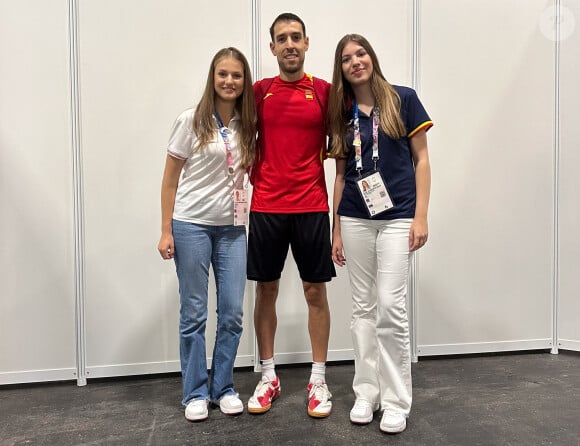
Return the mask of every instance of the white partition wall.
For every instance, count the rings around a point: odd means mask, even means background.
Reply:
[[[580,190],[580,179],[577,173],[576,166],[580,165],[580,135],[577,128],[577,121],[580,114],[580,90],[578,86],[580,75],[580,61],[578,56],[580,45],[580,0],[562,2],[560,29],[560,106],[559,113],[560,125],[559,176],[560,180],[559,199],[559,254],[558,335],[558,346],[563,349],[580,350],[580,324],[578,320],[580,313],[580,277],[578,273],[580,254],[580,240],[578,236],[580,224],[580,208],[578,204],[578,190]]]
[[[0,1],[0,232],[2,236],[0,263],[1,290],[0,295],[0,384],[22,382],[74,379],[76,374],[75,341],[74,258],[72,207],[73,179],[71,158],[68,62],[68,27],[66,2],[22,2]]]
[[[422,98],[435,123],[429,137],[433,176],[429,244],[418,256],[418,354],[422,355],[551,348],[552,338],[553,219],[554,207],[553,148],[554,70],[553,43],[541,33],[538,23],[543,10],[553,2],[543,0],[528,1],[524,8],[519,0],[492,0],[486,1],[441,0],[421,2],[421,47],[420,82]]]
[[[288,5],[282,5],[277,2],[261,2],[260,18],[261,62],[261,77],[270,77],[278,74],[278,65],[269,48],[270,37],[269,28],[276,17],[283,12],[293,12],[304,20],[310,41],[309,49],[306,54],[305,71],[316,76],[331,81],[335,47],[341,37],[348,33],[359,33],[367,37],[377,52],[385,74],[394,83],[410,84],[410,38],[411,9],[409,3],[392,0],[386,1],[375,0],[364,3],[367,11],[388,11],[388,14],[365,15],[364,20],[353,21],[353,2],[340,0],[330,3],[301,0]],[[278,312],[278,325],[275,347],[276,363],[308,362],[312,360],[310,342],[307,329],[307,308],[304,298],[301,281],[291,253],[289,252],[280,285],[280,292],[277,304]],[[328,295],[331,312],[331,331],[328,360],[354,359],[349,329],[351,308],[350,287],[346,268],[337,268],[337,277],[328,284]],[[329,203],[332,210],[332,195],[335,169],[333,160],[326,160],[325,166]]]
[[[305,71],[330,81],[335,46],[344,33],[364,34],[376,49],[383,71],[391,83],[414,86],[435,124],[428,134],[433,175],[429,243],[415,257],[413,313],[415,356],[556,348],[580,350],[580,280],[578,276],[580,245],[576,234],[580,221],[577,199],[580,138],[575,128],[580,116],[580,33],[580,0],[371,0],[360,7],[346,0],[296,1],[291,4],[269,1],[104,0],[0,1],[0,231],[4,235],[0,259],[0,384],[75,379],[82,385],[88,378],[179,371],[177,279],[173,262],[163,261],[157,252],[160,229],[160,188],[169,133],[176,115],[199,101],[213,54],[221,47],[237,46],[251,62],[255,79],[277,75],[277,64],[269,49],[269,26],[280,12],[294,12],[304,19],[310,42]],[[311,361],[311,349],[307,327],[307,309],[298,273],[289,252],[280,290],[275,354],[279,364]],[[328,286],[332,318],[329,361],[353,359],[350,328],[351,299],[346,268],[338,268],[338,276]],[[236,366],[254,366],[253,282],[247,284],[243,333]],[[215,284],[211,282],[207,335],[209,357],[215,332]],[[329,194],[334,180],[334,161],[325,164]],[[69,49],[78,42],[78,53]]]
[[[79,17],[80,39],[80,65],[85,188],[86,242],[86,347],[87,377],[174,371],[179,370],[178,317],[179,303],[174,263],[162,260],[156,250],[160,235],[160,188],[169,134],[175,118],[184,110],[197,104],[206,82],[210,62],[216,51],[225,46],[237,46],[251,61],[251,3],[231,0],[220,3],[217,11],[215,2],[149,1],[109,1],[80,1]],[[239,349],[238,365],[251,365],[254,351],[251,323],[251,299],[246,299],[245,333]],[[207,328],[208,354],[211,355],[215,330],[215,298],[210,304],[210,320]],[[223,10],[236,11],[236,14],[221,14]]]

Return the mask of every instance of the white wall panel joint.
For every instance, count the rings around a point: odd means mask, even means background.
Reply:
[[[417,285],[416,278],[418,273],[416,255],[412,255],[410,267],[410,273],[408,293],[408,297],[407,301],[409,306],[408,315],[409,313],[411,361],[418,362],[417,345],[417,323],[418,319],[417,314],[418,310],[417,297]],[[413,0],[412,7],[412,16],[411,39],[412,43],[411,52],[411,72],[412,86],[416,91],[418,88],[419,58],[420,36],[420,24],[419,20],[420,12],[420,0]]]
[[[559,169],[560,137],[560,118],[559,114],[560,106],[559,102],[560,94],[560,83],[559,79],[560,63],[560,20],[555,20],[554,57],[554,68],[555,72],[554,81],[554,91],[553,144],[553,232],[553,254],[552,289],[552,332],[553,344],[552,353],[557,353],[558,329],[559,277],[559,202]],[[556,17],[560,17],[560,0],[555,0]]]
[[[251,59],[253,79],[255,81],[261,77],[261,41],[260,37],[261,25],[260,16],[261,4],[260,0],[251,0],[252,6],[251,16],[252,24],[252,61]],[[257,337],[254,336],[254,357],[253,359],[254,371],[260,371],[260,360],[257,342]],[[249,296],[253,304],[255,303],[256,281],[251,281],[251,295]],[[252,305],[252,314],[253,316],[254,305]]]
[[[71,104],[70,108],[71,118],[71,139],[73,167],[73,198],[75,270],[74,278],[75,286],[75,321],[77,369],[77,384],[81,386],[86,385],[85,358],[84,289],[84,232],[82,167],[81,144],[80,107],[78,33],[78,19],[77,0],[69,0],[68,4],[69,18],[69,69],[71,96]]]

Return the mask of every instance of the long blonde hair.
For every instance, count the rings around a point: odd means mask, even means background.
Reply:
[[[347,43],[352,41],[363,47],[370,57],[373,65],[373,70],[370,80],[372,92],[375,98],[375,103],[380,112],[379,123],[381,130],[393,139],[398,139],[406,135],[407,131],[401,117],[400,110],[400,98],[394,87],[386,80],[381,70],[377,56],[367,39],[358,34],[347,34],[338,42],[335,53],[332,84],[329,95],[329,133],[332,139],[332,144],[330,155],[336,157],[345,157],[348,151],[346,143],[347,123],[350,108],[355,98],[353,90],[349,82],[344,77],[342,70],[342,52]]]
[[[256,109],[251,72],[247,60],[241,51],[233,47],[228,47],[220,50],[216,53],[211,62],[204,92],[200,101],[196,107],[193,122],[193,130],[198,138],[194,151],[206,145],[213,139],[216,128],[215,121],[213,117],[215,108],[215,98],[216,94],[214,86],[215,67],[222,58],[231,57],[241,62],[243,67],[244,87],[242,94],[236,100],[235,108],[241,118],[241,125],[238,134],[238,143],[240,150],[242,168],[246,168],[252,164],[255,158],[256,142]]]

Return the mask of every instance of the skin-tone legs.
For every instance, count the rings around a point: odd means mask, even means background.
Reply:
[[[317,283],[303,282],[303,287],[308,309],[308,325],[314,362],[326,362],[327,356],[330,327],[330,316],[325,283]],[[279,288],[279,280],[269,282],[257,282],[256,302],[254,312],[254,323],[260,355],[261,359],[273,358],[274,354],[274,339],[277,326],[276,304]]]
[[[257,282],[256,295],[256,299],[254,311],[254,323],[260,356],[260,359],[265,359],[272,358],[274,354],[274,338],[277,326],[276,303],[279,287],[279,280],[268,282]]]
[[[303,288],[309,311],[308,324],[314,362],[326,362],[327,356],[330,327],[330,313],[327,298],[326,283],[317,283],[303,282]]]

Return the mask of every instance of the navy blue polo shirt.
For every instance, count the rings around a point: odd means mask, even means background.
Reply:
[[[417,95],[413,89],[401,86],[394,86],[400,97],[401,105],[401,116],[407,131],[407,136],[394,140],[379,129],[378,143],[379,157],[377,168],[382,174],[388,190],[395,207],[371,217],[375,220],[388,220],[402,218],[414,218],[415,213],[416,195],[415,172],[410,145],[410,138],[419,131],[423,129],[428,130],[433,124]],[[359,177],[354,156],[352,122],[347,140],[348,154],[344,178],[345,184],[338,210],[340,216],[371,219],[356,183]],[[374,171],[374,163],[372,159],[372,118],[359,110],[359,124],[362,143],[361,147],[362,153],[363,176]]]

